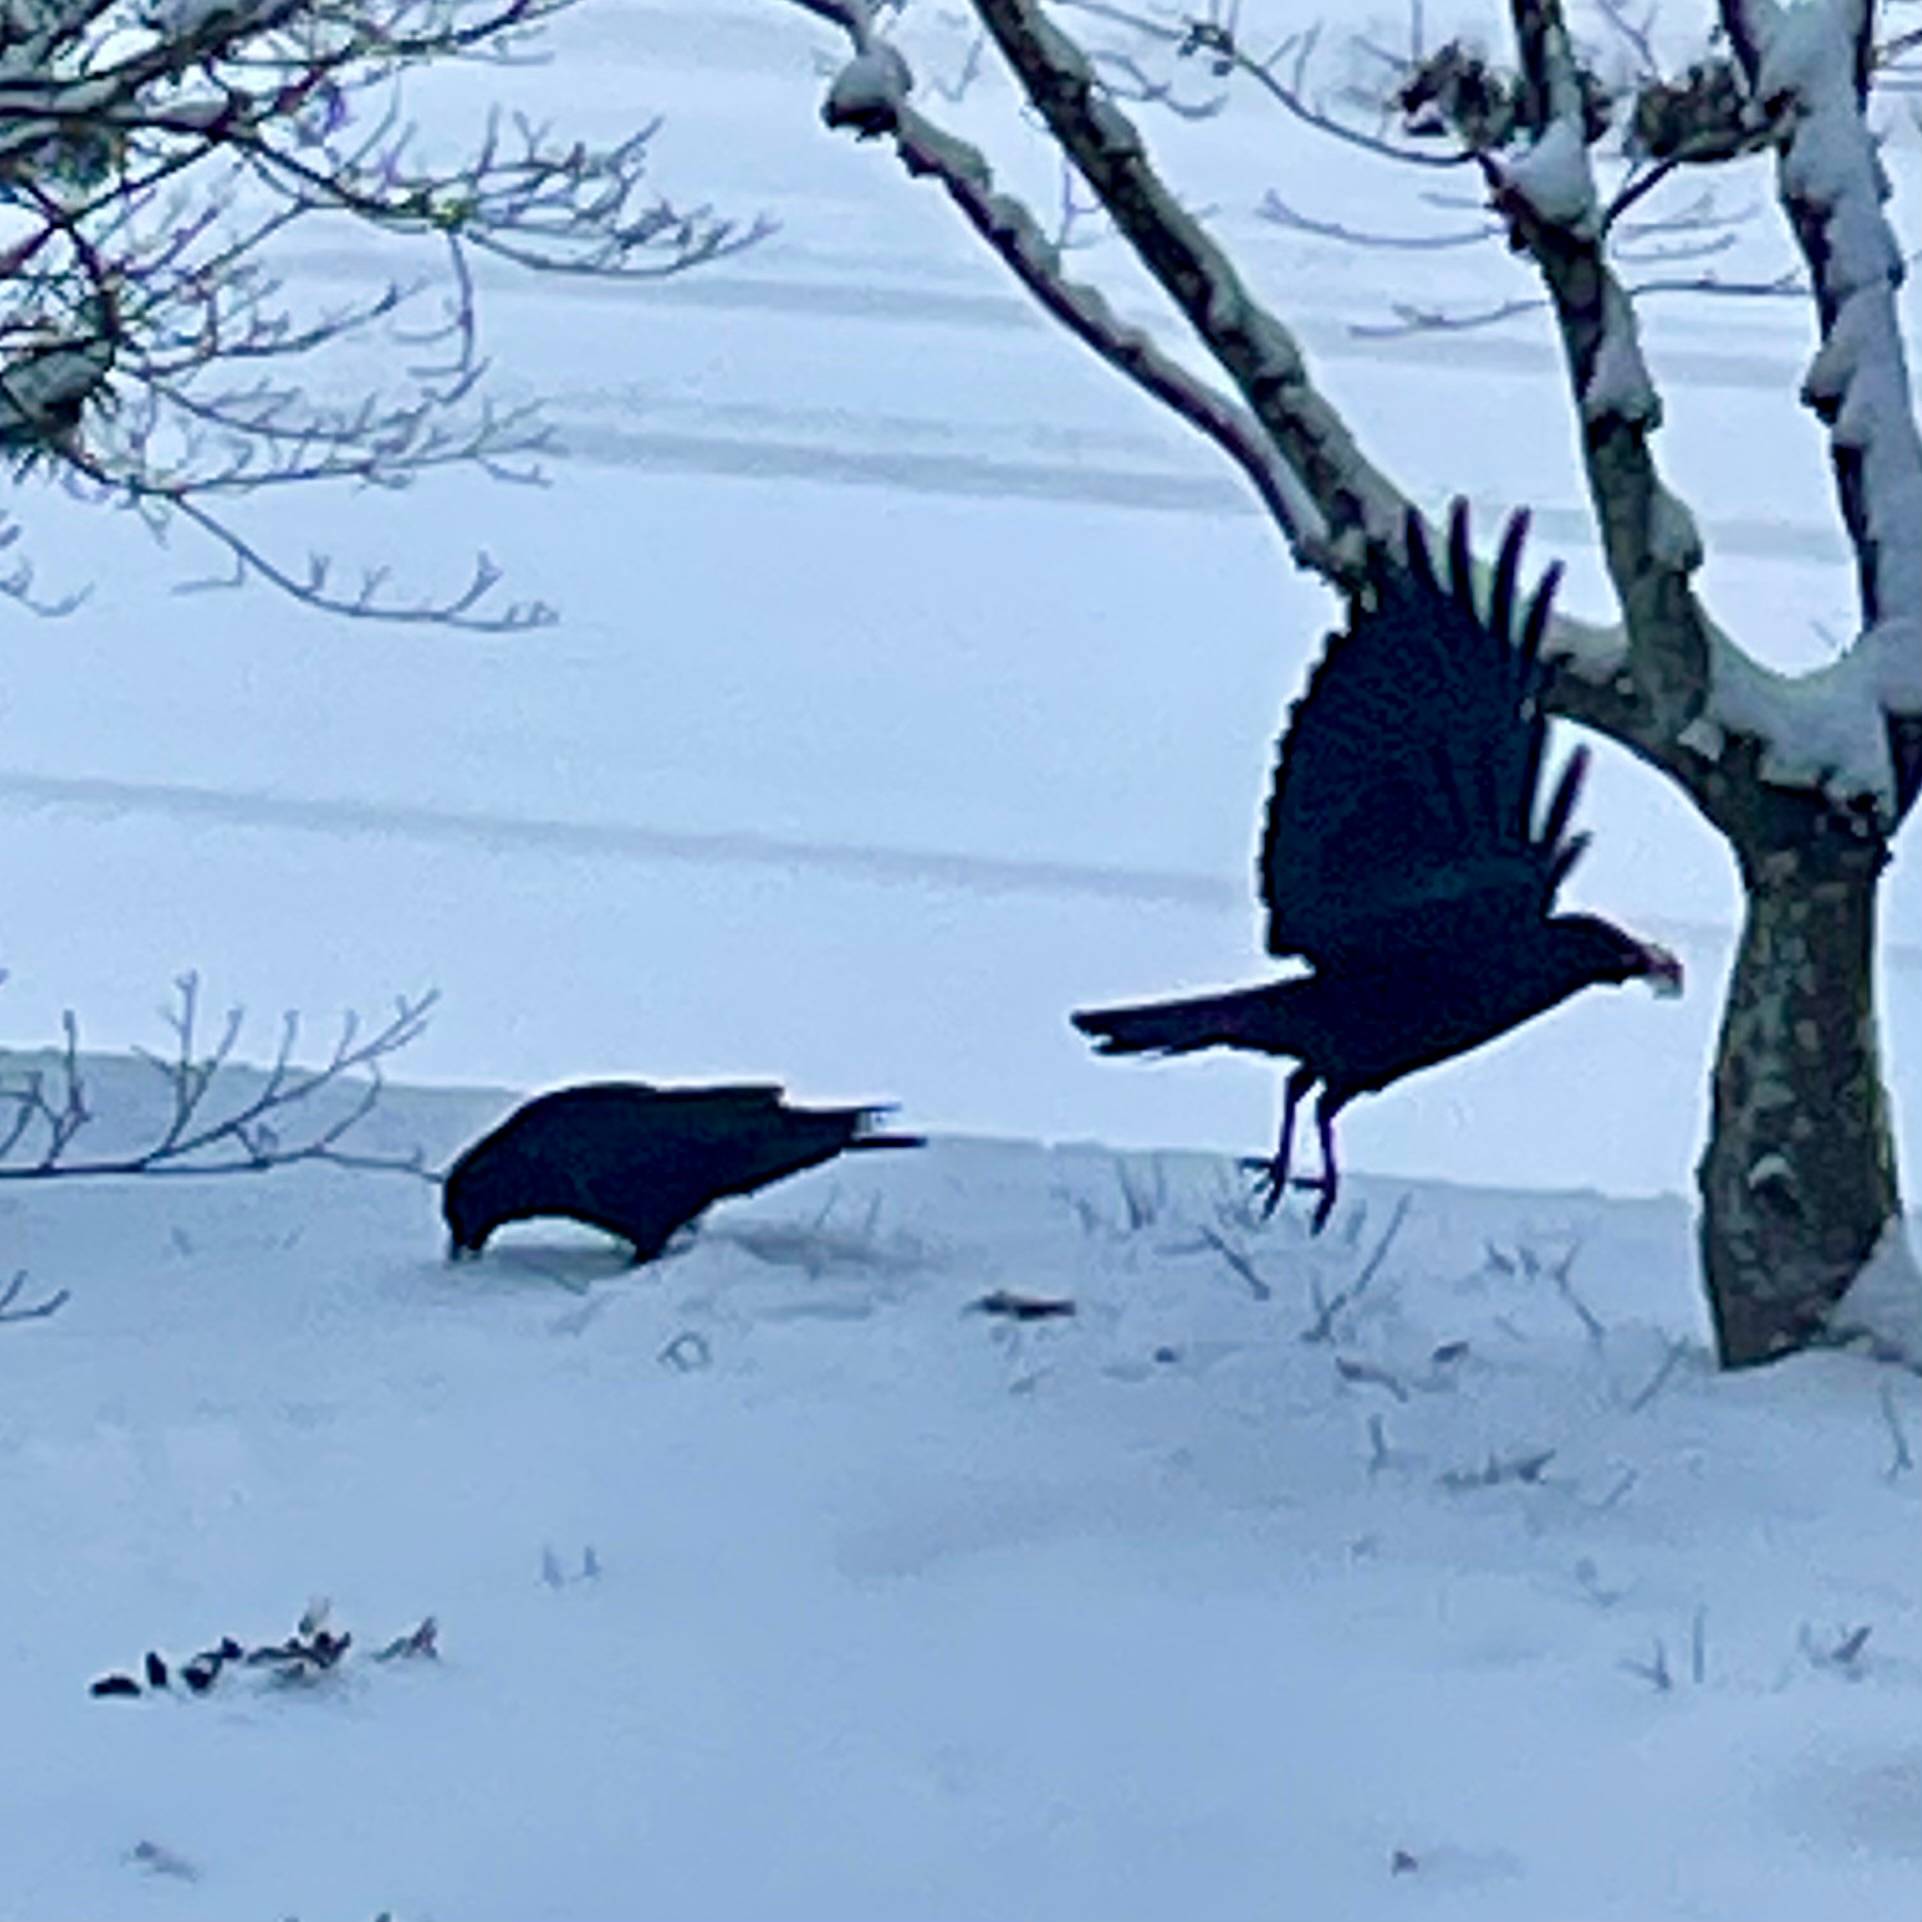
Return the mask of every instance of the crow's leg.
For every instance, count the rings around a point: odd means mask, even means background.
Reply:
[[[1265,1196],[1262,1211],[1264,1220],[1274,1214],[1288,1186],[1293,1137],[1298,1106],[1317,1078],[1314,1070],[1304,1065],[1291,1071],[1285,1086],[1284,1110],[1276,1153],[1272,1160],[1249,1158],[1241,1165],[1263,1177],[1256,1185],[1256,1192]]]
[[[1339,1172],[1333,1129],[1334,1121],[1347,1097],[1337,1097],[1325,1085],[1316,1103],[1315,1120],[1322,1161],[1322,1175],[1318,1178],[1297,1178],[1293,1185],[1299,1188],[1318,1191],[1320,1196],[1311,1219],[1311,1233],[1320,1234],[1335,1207],[1339,1186]]]

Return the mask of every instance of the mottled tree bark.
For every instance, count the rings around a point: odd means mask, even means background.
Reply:
[[[1746,909],[1714,1070],[1711,1133],[1698,1170],[1704,1276],[1722,1363],[1733,1368],[1763,1362],[1808,1344],[1861,1269],[1900,1206],[1889,1108],[1881,1078],[1873,985],[1876,888],[1882,857],[1878,847],[1825,847],[1820,842],[1750,853],[1742,860]]]

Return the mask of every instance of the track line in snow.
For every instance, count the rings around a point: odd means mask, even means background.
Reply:
[[[1247,907],[1247,890],[1225,879],[1168,870],[1132,869],[1056,860],[980,856],[946,851],[864,845],[727,830],[676,830],[631,824],[510,815],[408,803],[320,797],[0,770],[0,806],[74,808],[90,812],[156,814],[247,829],[289,829],[339,837],[369,835],[605,858],[828,870],[899,884],[930,884],[972,891],[1091,895],[1215,911]]]
[[[1190,872],[766,835],[740,831],[664,829],[629,823],[577,821],[410,804],[55,775],[0,769],[0,809],[69,808],[100,814],[136,813],[215,823],[245,830],[288,829],[342,838],[364,835],[634,861],[813,869],[896,885],[927,885],[978,893],[1093,896],[1216,914],[1250,912],[1250,891],[1240,879]],[[1724,925],[1657,916],[1643,922],[1652,933],[1680,943],[1726,948],[1734,936]],[[1884,964],[1905,973],[1922,971],[1922,944],[1887,943]]]

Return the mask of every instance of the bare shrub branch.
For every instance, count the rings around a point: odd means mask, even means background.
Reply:
[[[1211,1225],[1201,1224],[1199,1232],[1202,1243],[1214,1251],[1247,1286],[1252,1296],[1259,1301],[1272,1299],[1273,1287],[1260,1275],[1251,1258]]]
[[[1316,1311],[1315,1319],[1297,1338],[1305,1344],[1316,1344],[1333,1339],[1337,1317],[1360,1299],[1377,1276],[1413,1204],[1405,1193],[1398,1199],[1390,1220],[1374,1248],[1358,1269],[1350,1282],[1331,1296],[1324,1296],[1316,1279],[1311,1279],[1311,1291]]]
[[[71,1012],[63,1017],[63,1043],[56,1066],[0,1083],[0,1104],[13,1110],[0,1136],[0,1182],[107,1176],[259,1173],[308,1161],[429,1177],[421,1151],[405,1156],[362,1154],[343,1145],[377,1106],[383,1089],[381,1062],[418,1037],[439,997],[435,991],[397,999],[391,1016],[364,1035],[354,1014],[344,1015],[334,1044],[317,1066],[303,1067],[294,1061],[301,1028],[296,1014],[285,1015],[275,1057],[256,1088],[223,1108],[215,1095],[243,1030],[244,1010],[229,1009],[209,1044],[200,1034],[199,978],[189,972],[177,980],[175,1002],[161,1013],[174,1039],[169,1053],[136,1052],[159,1076],[171,1109],[155,1138],[133,1151],[79,1160],[69,1153],[76,1138],[97,1119],[80,1057],[78,1022]],[[288,1113],[297,1108],[321,1116],[305,1129],[285,1134]],[[317,1098],[340,1095],[343,1103],[330,1112]]]

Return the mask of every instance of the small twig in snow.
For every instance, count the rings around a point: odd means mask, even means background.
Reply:
[[[1160,1156],[1150,1156],[1148,1164],[1150,1175],[1144,1182],[1129,1158],[1117,1154],[1113,1158],[1114,1173],[1121,1192],[1127,1219],[1127,1232],[1137,1233],[1153,1225],[1166,1210],[1168,1196],[1165,1168]]]
[[[1625,1467],[1607,1492],[1592,1505],[1595,1512],[1603,1512],[1614,1507],[1629,1493],[1639,1480],[1639,1472],[1632,1467]]]
[[[1454,1469],[1443,1471],[1437,1478],[1438,1485],[1455,1492],[1492,1487],[1512,1480],[1532,1485],[1538,1482],[1557,1450],[1548,1448],[1502,1458],[1490,1453],[1483,1466],[1473,1469]]]
[[[1674,1339],[1667,1344],[1663,1359],[1648,1382],[1625,1402],[1627,1412],[1639,1413],[1650,1405],[1659,1394],[1686,1353],[1688,1345],[1684,1340]]]
[[[1914,1457],[1889,1383],[1885,1380],[1880,1390],[1879,1403],[1891,1436],[1892,1458],[1884,1473],[1884,1479],[1892,1482],[1914,1468]]]
[[[1585,1556],[1578,1559],[1573,1568],[1574,1577],[1585,1596],[1599,1607],[1611,1607],[1623,1598],[1626,1591],[1603,1582],[1598,1567],[1592,1558]]]
[[[70,1298],[70,1290],[62,1288],[42,1300],[23,1307],[14,1306],[27,1282],[29,1272],[24,1268],[16,1271],[11,1279],[0,1292],[0,1324],[46,1318],[57,1312]]]
[[[1020,1322],[1073,1317],[1077,1311],[1075,1302],[1068,1298],[1043,1297],[1020,1294],[1004,1288],[999,1288],[968,1303],[968,1310]]]
[[[1841,1632],[1833,1642],[1826,1646],[1818,1643],[1811,1628],[1805,1622],[1798,1632],[1798,1645],[1811,1664],[1820,1669],[1841,1674],[1850,1680],[1859,1680],[1865,1672],[1860,1659],[1872,1632],[1872,1625],[1863,1624]]]
[[[1311,1295],[1317,1311],[1315,1320],[1298,1338],[1307,1345],[1331,1340],[1335,1318],[1345,1309],[1357,1302],[1377,1275],[1405,1219],[1411,1204],[1408,1195],[1398,1198],[1394,1213],[1376,1246],[1364,1262],[1351,1283],[1328,1298],[1322,1297],[1318,1282],[1311,1282]]]
[[[1410,1398],[1408,1390],[1392,1372],[1374,1363],[1339,1356],[1335,1358],[1336,1372],[1342,1380],[1351,1384],[1379,1386],[1391,1394],[1397,1402],[1406,1404]]]
[[[1247,1285],[1256,1300],[1265,1301],[1272,1299],[1273,1289],[1257,1272],[1250,1257],[1210,1226],[1203,1225],[1199,1231],[1203,1243],[1220,1255],[1223,1260]]]
[[[1664,1644],[1658,1637],[1653,1646],[1652,1658],[1645,1662],[1627,1658],[1619,1664],[1624,1671],[1645,1680],[1660,1693],[1669,1693],[1673,1687],[1673,1677],[1669,1668]]]
[[[1560,1261],[1546,1269],[1558,1293],[1578,1318],[1590,1342],[1598,1347],[1606,1341],[1607,1328],[1590,1309],[1574,1288],[1570,1279],[1571,1270],[1581,1248],[1579,1240],[1569,1248]],[[1533,1260],[1524,1253],[1525,1265],[1533,1271]]]

